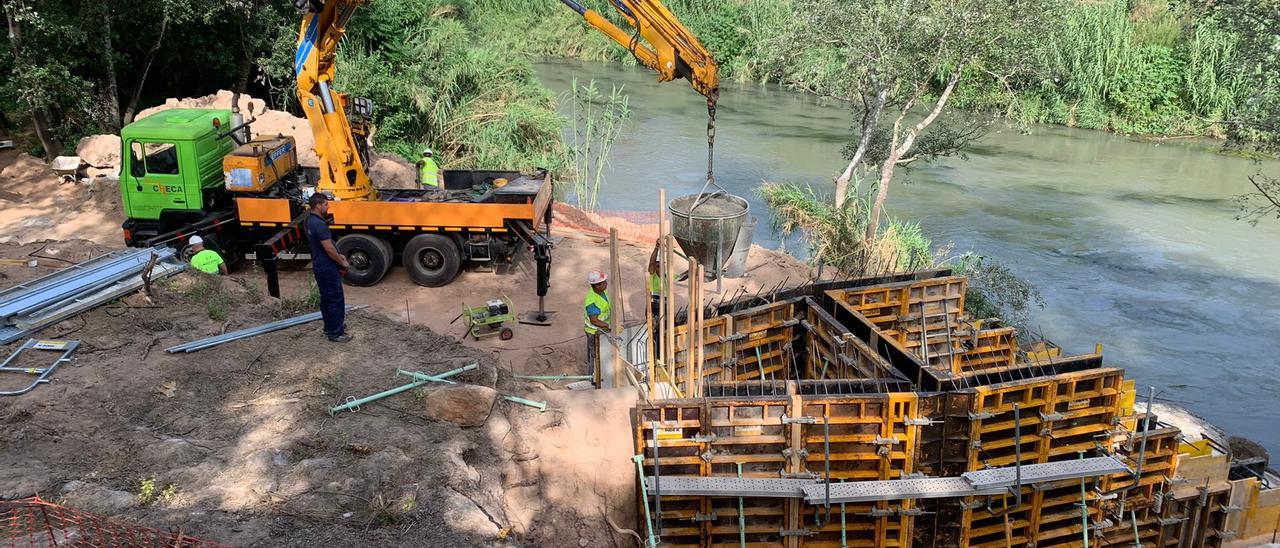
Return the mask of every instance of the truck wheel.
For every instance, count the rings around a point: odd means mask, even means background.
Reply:
[[[335,247],[339,253],[346,256],[351,265],[344,279],[353,285],[362,286],[368,286],[373,285],[380,281],[389,269],[392,261],[389,244],[377,237],[365,234],[349,234],[338,239]]]
[[[443,286],[451,282],[458,274],[461,264],[460,250],[457,244],[450,238],[436,234],[420,234],[409,240],[404,249],[402,259],[405,268],[411,278],[420,285],[431,287]]]

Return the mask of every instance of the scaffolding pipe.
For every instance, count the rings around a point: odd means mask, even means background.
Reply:
[[[1134,540],[1134,544],[1133,544],[1135,548],[1141,548],[1142,544],[1140,538],[1138,526],[1136,518],[1136,510],[1130,510],[1131,514],[1131,518],[1133,526]]]
[[[555,381],[574,380],[590,380],[594,377],[591,375],[515,375],[514,377],[518,379],[527,380]]]
[[[738,499],[738,521],[740,548],[746,548],[746,535],[744,509],[744,499],[740,496]],[[742,477],[742,464],[739,462],[735,463],[737,470],[737,476],[740,480]]]
[[[361,405],[404,392],[424,385],[431,381],[425,380],[421,380],[391,389],[363,398],[350,400],[329,410],[329,415],[335,415],[338,411],[353,410],[359,408]]]
[[[659,449],[658,445],[657,426],[656,423],[651,430],[653,447],[653,463],[655,483],[655,511],[654,518],[657,524],[657,537],[660,541],[661,535],[662,522],[661,511],[661,498]],[[660,414],[659,419],[663,418]],[[660,409],[659,413],[663,413]]]
[[[1087,495],[1085,478],[1081,477],[1080,483],[1081,503],[1082,534],[1083,538],[1083,548],[1089,548],[1089,534]],[[1085,453],[1082,451],[1078,452],[1081,461],[1085,458]]]
[[[638,480],[642,494],[645,522],[648,535],[646,546],[649,548],[656,548],[656,540],[650,514],[648,496],[643,471],[643,453],[632,457],[636,465]]]
[[[1145,450],[1150,429],[1150,422],[1152,411],[1152,402],[1154,398],[1156,390],[1154,386],[1150,386],[1146,412],[1144,421],[1138,457],[1135,470],[1135,482],[1133,488],[1140,488],[1142,469],[1144,465],[1145,457]]]
[[[1020,406],[1017,402],[1013,406],[1015,432],[1014,430],[1015,444],[1015,508],[1021,507],[1022,502],[1021,459],[1021,437]]]
[[[545,412],[547,406],[546,402],[534,401],[512,395],[502,395],[504,400],[520,404],[539,409],[540,412]]]
[[[396,375],[412,377],[415,381],[439,382],[449,384],[456,384],[455,382],[446,378],[468,371],[478,369],[478,364],[473,363],[462,367],[442,373],[433,375],[420,372],[412,372],[396,368]]]

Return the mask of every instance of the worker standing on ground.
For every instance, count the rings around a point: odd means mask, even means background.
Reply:
[[[203,237],[196,235],[190,238],[189,245],[192,255],[190,262],[191,266],[197,270],[210,274],[220,274],[225,275],[229,272],[227,266],[223,258],[214,250],[205,248]]]
[[[660,271],[659,245],[656,241],[654,248],[649,259],[648,270],[648,286],[651,296],[651,308],[653,321],[652,332],[653,344],[655,355],[661,355],[661,342],[660,329],[662,325],[661,294],[662,286]]]
[[[342,281],[343,272],[350,267],[348,260],[336,250],[329,227],[328,216],[329,201],[327,195],[317,192],[309,198],[308,203],[310,211],[304,223],[311,251],[312,267],[320,297],[320,307],[323,319],[325,334],[331,342],[348,342],[352,337],[345,330],[345,305]]]
[[[417,163],[419,170],[419,184],[421,188],[426,188],[433,187],[438,189],[443,188],[444,184],[442,173],[433,157],[433,151],[429,148],[422,149],[422,157]]]
[[[587,340],[586,373],[595,379],[600,360],[600,332],[609,333],[611,305],[607,296],[607,277],[602,271],[592,270],[587,275],[587,282],[590,286],[584,301],[584,315],[585,323],[584,328]]]

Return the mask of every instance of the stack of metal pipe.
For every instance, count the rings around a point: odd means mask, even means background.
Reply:
[[[173,249],[165,247],[132,249],[113,252],[62,269],[42,277],[12,286],[0,292],[0,344],[7,344],[51,325],[127,295],[143,287],[143,276],[153,253],[157,257],[149,275],[154,281],[185,271],[187,265],[177,258]]]

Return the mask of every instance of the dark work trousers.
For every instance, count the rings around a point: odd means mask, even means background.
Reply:
[[[652,332],[654,353],[655,357],[662,357],[662,352],[661,348],[663,323],[659,296],[651,296],[651,307],[653,319],[653,323]],[[651,359],[651,363],[655,362]]]
[[[335,338],[345,333],[344,317],[345,313],[345,304],[341,274],[335,266],[323,266],[313,269],[320,297],[320,307],[323,319],[325,335],[331,339]]]
[[[600,357],[599,351],[600,347],[600,335],[587,333],[586,336],[587,343],[586,362],[586,374],[595,378],[597,368],[599,363]]]

